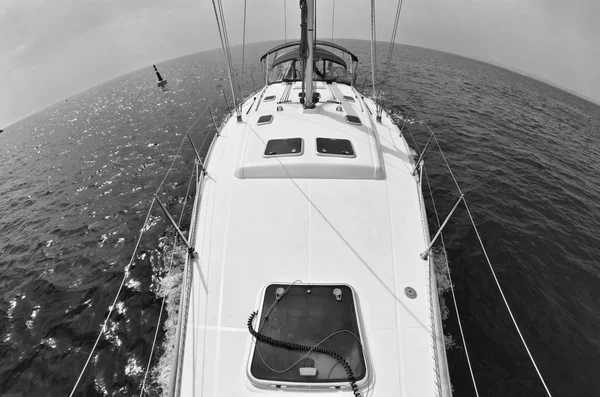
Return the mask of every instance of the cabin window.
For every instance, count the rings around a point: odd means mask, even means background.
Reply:
[[[269,140],[267,143],[264,154],[265,157],[286,156],[299,156],[303,154],[304,147],[303,146],[303,138],[285,138],[283,139],[277,139]]]
[[[264,115],[260,116],[257,122],[257,125],[262,125],[271,123],[273,120],[273,115]]]
[[[270,343],[257,340],[250,358],[249,373],[253,382],[266,386],[282,384],[322,386],[332,387],[336,384],[348,385],[348,375],[341,363],[331,355],[320,352],[306,353],[310,348],[320,343],[320,347],[342,357],[349,365],[357,382],[366,379],[367,371],[354,291],[348,285],[326,285],[272,284],[265,289],[259,314],[254,320],[253,328],[260,334],[282,343]],[[305,350],[283,347],[282,344],[297,344],[306,346]]]
[[[351,124],[362,125],[360,118],[357,116],[351,115],[347,115],[346,117],[346,121]]]
[[[265,102],[271,101],[275,99],[275,95],[268,95],[270,96],[266,96],[264,99]]]
[[[351,141],[345,139],[323,138],[317,138],[316,140],[317,154],[327,156],[350,157],[355,157],[355,153]]]

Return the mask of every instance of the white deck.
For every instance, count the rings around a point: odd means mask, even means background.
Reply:
[[[364,101],[350,86],[318,83],[321,100],[316,109],[305,111],[297,101],[296,87],[292,87],[289,103],[277,104],[287,84],[270,85],[244,106],[242,124],[231,118],[224,127],[211,150],[205,182],[196,221],[196,232],[192,242],[199,254],[193,265],[193,285],[188,313],[181,385],[181,396],[226,397],[281,393],[297,396],[320,395],[352,396],[351,389],[310,391],[258,388],[249,381],[246,370],[253,343],[246,326],[249,315],[259,308],[260,295],[267,283],[300,281],[307,283],[345,283],[353,286],[358,298],[367,358],[371,363],[372,377],[361,390],[363,396],[437,396],[435,350],[433,346],[428,263],[419,257],[428,240],[417,179],[411,175],[413,164],[405,142],[386,114],[382,123],[375,123],[366,107],[371,101]],[[314,137],[343,137],[352,141],[357,155],[354,159],[315,156]],[[271,158],[262,157],[266,141],[276,138],[304,137],[304,156]],[[347,124],[342,117],[352,113],[361,119],[362,127]],[[258,117],[265,114],[274,115],[272,124],[257,126]],[[403,291],[409,285],[418,293],[417,299],[409,299]],[[343,112],[336,111],[337,104],[324,102],[334,97],[343,102]],[[276,95],[276,99],[268,102],[261,101],[267,95]],[[343,101],[342,95],[355,97],[355,102]]]

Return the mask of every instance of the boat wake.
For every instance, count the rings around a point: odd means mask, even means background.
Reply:
[[[445,297],[446,293],[450,292],[452,285],[446,253],[442,247],[434,247],[431,252],[434,263],[434,269],[436,277],[439,303],[440,309],[440,315],[444,324],[444,329],[447,328],[445,324],[449,315],[449,308],[447,305]],[[444,334],[444,337],[446,350],[450,350],[455,348],[458,346],[455,341],[454,337],[450,334]]]
[[[158,283],[157,296],[163,300],[165,318],[162,324],[164,335],[161,344],[155,347],[155,355],[154,364],[149,374],[149,378],[145,387],[146,395],[162,395],[168,388],[173,360],[180,300],[181,286],[187,253],[186,247],[176,235],[175,229],[170,227],[161,241],[162,255],[168,269]]]

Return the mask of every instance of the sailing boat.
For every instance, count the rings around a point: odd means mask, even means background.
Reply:
[[[314,0],[301,0],[301,40],[276,46],[261,57],[266,85],[237,104],[232,63],[220,0],[212,0],[227,62],[235,108],[218,128],[213,117],[216,134],[203,161],[188,132],[202,118],[203,112],[185,133],[196,155],[197,186],[188,237],[182,232],[156,194],[146,217],[147,223],[156,201],[188,248],[181,288],[175,343],[168,346],[163,357],[172,362],[171,370],[159,372],[170,382],[159,386],[170,396],[250,396],[285,392],[295,396],[335,396],[351,393],[355,396],[425,396],[448,397],[452,395],[431,249],[460,203],[464,204],[499,291],[532,364],[548,396],[550,392],[506,300],[459,184],[453,177],[460,196],[442,224],[433,205],[439,228],[434,237],[430,238],[422,190],[423,156],[433,139],[453,175],[433,130],[417,161],[403,134],[405,124],[399,129],[376,96],[373,82],[373,98],[366,97],[355,87],[358,58],[344,46],[315,39]],[[70,395],[74,395],[110,319],[138,248],[137,244],[116,296]],[[161,321],[160,315],[141,390],[143,396]],[[479,396],[458,312],[457,318],[475,392]],[[387,65],[390,61],[402,1],[399,1]],[[374,82],[374,11],[372,7],[372,78]],[[161,87],[166,84],[153,64]],[[139,242],[147,227],[140,230]]]
[[[209,149],[197,190],[189,237],[191,251],[184,278],[169,396],[247,396],[285,391],[297,396],[349,394],[387,396],[452,396],[432,259],[428,254],[431,247],[418,164],[398,127],[378,103],[360,93],[355,86],[358,58],[345,47],[313,37],[314,1],[302,1],[301,40],[274,47],[262,56],[266,86],[236,106],[235,115],[225,121]]]
[[[162,78],[161,74],[160,74],[155,65],[153,65],[153,67],[156,73],[158,80],[158,84],[157,82],[158,87],[163,87],[167,84],[167,80]]]

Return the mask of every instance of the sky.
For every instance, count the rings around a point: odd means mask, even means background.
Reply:
[[[220,47],[220,43],[211,0],[0,0],[0,74],[3,84],[0,94],[0,129],[65,98],[131,71],[180,56]],[[404,0],[396,42],[440,50],[504,66],[539,78],[599,103],[600,97],[600,0]],[[248,0],[246,43],[299,37],[299,0],[286,0],[287,18],[284,18],[284,0]],[[318,14],[318,32],[331,32],[332,22],[331,14],[335,1],[334,38],[370,39],[369,15],[370,0],[317,0]],[[242,43],[243,0],[222,0],[231,45]],[[390,41],[397,0],[376,0],[377,40]]]

